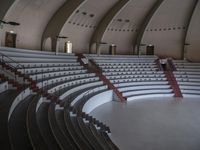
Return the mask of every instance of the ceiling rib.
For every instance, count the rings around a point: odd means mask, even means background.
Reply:
[[[96,51],[98,51],[98,48],[100,44],[103,41],[101,41],[104,34],[108,26],[119,11],[123,9],[124,7],[130,0],[121,0],[115,4],[104,16],[101,20],[94,32],[90,41],[89,52],[90,53],[91,53],[91,49],[93,44],[96,43]]]
[[[141,28],[139,28],[136,36],[136,40],[133,41],[133,50],[134,52],[132,53],[138,55],[139,53],[140,46],[143,35],[148,24],[151,19],[155,13],[161,5],[162,4],[164,0],[157,0],[153,6],[147,14],[143,19],[143,20],[139,26]],[[137,46],[137,48],[135,51],[135,47]]]
[[[0,20],[2,20],[9,9],[15,1],[16,0],[1,0],[0,5],[1,3],[0,8]]]
[[[52,50],[56,51],[57,38],[55,37],[59,36],[60,32],[62,29],[67,20],[68,20],[76,9],[80,7],[83,3],[87,1],[88,0],[67,0],[64,4],[53,16],[47,25],[45,30],[44,30],[42,38],[42,41],[41,50],[42,48],[43,43],[46,38],[51,37],[52,41]]]
[[[186,29],[183,37],[183,41],[182,39],[183,43],[182,45],[183,47],[182,48],[181,59],[184,59],[185,55],[186,44],[188,44],[190,43],[187,43],[186,38],[187,38],[187,34],[189,31],[189,26],[191,22],[192,18],[193,15],[199,1],[200,0],[195,0],[193,5],[191,9],[188,14],[188,17],[185,28]]]

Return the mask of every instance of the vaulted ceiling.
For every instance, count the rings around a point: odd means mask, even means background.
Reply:
[[[109,46],[113,44],[117,45],[117,54],[145,54],[145,50],[147,45],[151,44],[155,46],[155,54],[165,57],[173,57],[178,59],[186,57],[191,60],[197,61],[200,60],[200,32],[199,28],[200,22],[200,2],[196,0],[116,0],[33,0],[0,0],[0,20],[20,22],[20,26],[1,25],[0,34],[1,45],[4,45],[6,31],[10,31],[13,30],[17,35],[17,48],[52,50],[58,49],[63,52],[66,39],[58,39],[57,36],[66,36],[73,44],[73,48],[74,52],[93,53],[100,51],[103,53],[108,53]]]

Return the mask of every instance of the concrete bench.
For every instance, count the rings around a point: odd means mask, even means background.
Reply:
[[[181,89],[181,92],[184,94],[192,94],[199,95],[200,97],[200,90],[193,90],[187,89],[189,90],[183,89]]]
[[[145,62],[147,61],[141,62],[143,61],[135,62],[121,62],[117,61],[119,62],[98,62],[98,65],[107,66],[112,65],[110,66],[121,65],[155,65],[155,62]]]
[[[196,72],[186,71],[188,72],[184,71],[174,71],[173,73],[176,75],[200,75],[200,72]]]
[[[200,84],[199,86],[189,85],[180,85],[180,89],[187,90],[200,90]]]
[[[146,82],[127,82],[115,83],[114,86],[118,88],[134,86],[145,86],[158,85],[159,86],[164,85],[168,85],[168,81],[150,81]]]
[[[152,66],[151,64],[151,66],[139,65],[125,65],[121,66],[117,65],[116,66],[112,66],[108,65],[110,66],[99,66],[103,69],[112,69],[125,68],[131,68],[135,69],[140,68],[145,68],[143,69],[148,68],[156,68],[156,66]]]
[[[167,81],[167,79],[165,78],[143,78],[139,79],[120,79],[112,80],[110,81],[114,84],[118,83],[131,82],[144,82],[155,81],[153,82],[162,81]]]
[[[59,99],[63,100],[64,99],[71,94],[82,90],[87,88],[95,86],[99,86],[99,87],[103,85],[103,81],[99,81],[97,82],[93,82],[85,84],[83,84],[74,88],[71,89],[67,91],[59,97],[61,98]],[[93,90],[95,91],[94,88]]]
[[[154,89],[169,89],[172,87],[169,85],[134,85],[136,86],[131,86],[118,88],[118,89],[120,92],[135,91],[143,90]]]
[[[125,97],[129,97],[132,96],[130,97],[139,95],[154,94],[159,94],[172,93],[173,92],[172,89],[149,89],[145,90],[138,90],[132,91],[122,92],[122,95]]]
[[[68,66],[64,67],[49,67],[35,68],[18,69],[18,71],[22,72],[23,74],[25,70],[25,74],[30,74],[28,75],[33,74],[43,73],[48,72],[46,73],[51,72],[61,71],[72,70],[80,70],[84,68],[81,66]]]
[[[59,77],[57,77],[50,79],[45,80],[42,82],[37,83],[37,86],[40,88],[47,88],[48,90],[49,86],[51,87],[67,81],[71,81],[79,79],[87,78],[91,77],[95,77],[96,75],[93,73],[83,73],[85,74],[80,74],[66,75]]]
[[[30,79],[31,78],[36,81],[38,81],[39,79],[39,81],[43,79],[43,80],[46,79],[54,78],[60,76],[68,75],[79,74],[87,73],[87,70],[73,70],[71,71],[61,71],[57,72],[59,71],[56,72],[44,73],[32,75],[30,75]]]
[[[104,72],[121,72],[134,71],[156,71],[159,69],[155,68],[134,68],[136,69],[132,68],[129,69],[127,68],[122,69],[124,68],[120,69],[119,68],[117,69],[103,69]]]
[[[108,80],[109,78],[109,80],[116,79],[120,79],[135,78],[139,78],[143,79],[150,78],[165,78],[165,75],[159,74],[161,75],[157,75],[151,74],[153,75],[120,75],[106,76]]]
[[[107,85],[101,86],[103,85],[99,85],[99,87],[92,89],[86,91],[78,95],[70,104],[72,106],[74,106],[75,102],[76,103],[84,97],[88,97],[86,96],[92,93],[98,92],[98,91],[107,89],[108,88]]]
[[[91,77],[93,78],[88,78],[76,80],[69,82],[67,82],[52,88],[48,90],[48,93],[53,93],[62,89],[69,86],[79,84],[81,83],[82,84],[89,82],[94,82],[99,80],[99,78],[97,77]]]
[[[165,73],[162,71],[128,71],[120,72],[116,72],[112,71],[114,72],[103,72],[103,74],[107,76],[112,75],[161,75]]]
[[[0,51],[3,52],[7,52],[18,53],[22,53],[35,54],[50,55],[55,55],[55,52],[40,51],[36,50],[22,49],[16,48],[4,47],[0,47]],[[60,55],[63,56],[64,55],[69,56],[73,56],[74,54],[59,53],[56,55]]]
[[[50,62],[59,62],[57,63],[62,62],[60,63],[67,62],[75,62],[78,60],[74,59],[68,59],[70,58],[66,59],[62,59],[48,58],[34,58],[33,60],[31,56],[30,58],[24,57],[10,57],[12,60],[10,60],[11,59],[6,58],[3,60],[7,63],[14,62],[12,61],[13,60],[15,61],[21,63],[26,63],[30,62],[28,63],[37,62],[35,63],[39,62],[41,63]]]
[[[197,69],[191,68],[177,68],[177,71],[186,72],[199,72],[200,74],[200,68],[195,68]]]
[[[199,79],[193,78],[177,78],[177,81],[183,81],[196,82],[200,82],[200,77]]]
[[[20,63],[20,65],[24,66],[26,68],[37,68],[42,67],[40,68],[45,67],[58,67],[73,66],[77,66],[81,65],[77,62],[53,62],[55,63],[45,62],[42,63],[38,62],[33,62],[35,63],[31,62],[27,62],[23,63]],[[17,68],[18,66],[19,68],[19,64],[13,63],[8,63],[11,65]]]
[[[178,78],[200,78],[200,76],[198,75],[189,75],[191,74],[187,75],[189,74],[185,75],[175,74],[175,77]]]
[[[163,94],[153,94],[139,95],[136,96],[136,95],[129,97],[127,97],[127,101],[131,101],[141,99],[146,99],[149,98],[147,99],[152,98],[157,98],[155,97],[162,98],[168,97],[172,97],[175,95],[172,93],[165,93]]]
[[[178,84],[181,86],[200,86],[200,82],[194,82],[182,81],[178,81]]]
[[[62,55],[49,54],[41,53],[42,54],[38,53],[31,53],[29,52],[25,53],[17,52],[5,51],[1,51],[0,49],[0,53],[2,53],[7,56],[14,58],[14,57],[18,58],[16,57],[23,58],[23,57],[35,59],[36,58],[42,58],[53,59],[51,58],[56,59],[77,59],[77,56],[71,55],[66,55],[62,56]]]

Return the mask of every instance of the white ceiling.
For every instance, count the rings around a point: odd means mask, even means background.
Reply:
[[[197,9],[192,16],[198,16],[191,19],[191,24],[188,30],[187,29],[188,20],[190,20],[190,12],[193,7],[195,0],[164,0],[161,5],[152,16],[147,26],[142,24],[153,7],[158,0],[129,0],[129,2],[116,13],[113,18],[110,18],[108,25],[102,23],[102,27],[106,25],[106,29],[103,34],[102,41],[103,41],[109,44],[113,43],[117,45],[117,51],[122,54],[131,54],[134,48],[133,44],[140,32],[142,27],[146,28],[142,39],[142,43],[148,44],[149,43],[154,44],[156,49],[156,53],[160,55],[173,56],[179,59],[182,52],[184,41],[182,41],[185,35],[188,35],[187,41],[193,41],[192,35],[195,35],[195,40],[198,41],[200,35],[190,34],[190,30],[193,32],[198,29],[199,22],[196,22],[194,18],[198,18],[199,16]],[[49,22],[67,1],[63,0],[15,0],[12,5],[11,1],[2,0],[0,3],[0,7],[8,7],[9,9],[5,15],[0,11],[0,16],[4,15],[4,20],[9,21],[15,21],[20,23],[21,25],[17,27],[13,27],[8,25],[4,25],[3,29],[0,30],[1,45],[3,45],[6,31],[14,30],[17,34],[17,45],[19,48],[36,49],[41,49],[42,36],[45,30],[48,26]],[[60,34],[68,37],[72,41],[74,50],[77,52],[88,52],[90,42],[93,34],[96,30],[96,28],[101,22],[105,16],[112,12],[113,7],[122,0],[83,0],[83,4],[74,9],[73,13],[69,14],[70,16],[62,27]],[[64,41],[61,41],[60,48],[62,51],[64,48]],[[108,46],[101,49],[106,53],[108,52]],[[141,51],[144,51],[144,47],[141,47]],[[198,1],[197,5],[199,5]]]

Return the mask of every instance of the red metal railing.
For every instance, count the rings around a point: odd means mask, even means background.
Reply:
[[[171,86],[175,95],[175,97],[183,97],[180,89],[176,79],[172,71],[165,71],[165,73],[166,77],[169,82],[169,83]]]
[[[75,55],[78,56],[78,57],[77,61],[80,62],[81,65],[85,67],[88,71],[96,73],[96,74],[100,79],[102,81],[107,85],[109,89],[113,90],[114,92],[120,100],[121,102],[125,102],[126,100],[126,98],[122,96],[122,95],[118,89],[110,82],[111,81],[107,79],[105,75],[103,75],[102,70],[93,60],[89,60],[90,63],[93,67],[93,69],[89,68],[87,64],[86,66],[81,59],[86,57],[81,54],[77,54]]]

